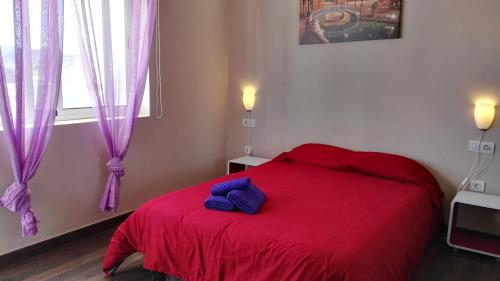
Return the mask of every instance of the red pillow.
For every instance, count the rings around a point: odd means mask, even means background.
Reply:
[[[401,156],[392,154],[373,152],[355,152],[346,159],[345,170],[388,179],[415,184],[424,188],[428,191],[432,201],[435,206],[441,206],[441,201],[443,194],[437,182],[431,173],[417,161]]]
[[[311,165],[319,166],[332,169],[339,170],[344,169],[346,163],[345,159],[348,155],[353,153],[353,151],[346,149],[328,145],[320,144],[308,143],[310,144],[303,144],[284,154],[284,158],[289,161]]]
[[[428,170],[416,161],[405,157],[391,154],[374,152],[355,152],[351,150],[323,144],[305,144],[295,148],[289,152],[280,154],[275,160],[280,161],[290,161],[310,165],[319,166],[334,170],[348,171],[404,182],[412,183],[420,186],[427,190],[434,205],[440,207],[443,194],[436,180]]]

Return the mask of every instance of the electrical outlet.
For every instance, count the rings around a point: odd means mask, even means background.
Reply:
[[[472,180],[470,184],[470,189],[471,191],[484,193],[485,191],[485,181],[477,180]]]
[[[243,118],[242,121],[242,123],[243,127],[248,128],[255,128],[256,126],[256,119]]]
[[[253,151],[253,147],[251,146],[245,146],[244,149],[245,155],[252,155]]]
[[[481,143],[478,141],[469,141],[469,151],[474,152],[479,152],[487,154],[494,154],[495,152],[495,143],[493,142],[481,142]]]

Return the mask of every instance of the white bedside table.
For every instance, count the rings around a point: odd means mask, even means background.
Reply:
[[[265,163],[270,161],[271,159],[255,157],[253,156],[244,156],[242,157],[230,160],[227,163],[227,174],[235,173],[238,172],[243,171],[252,167],[258,166]]]
[[[500,196],[488,195],[488,194],[465,191],[460,191],[455,197],[451,205],[450,216],[447,241],[450,246],[456,248],[470,251],[491,256],[500,259],[500,238],[493,235],[481,233],[477,231],[472,231],[457,227],[457,219],[459,215],[460,205],[469,205],[487,209],[493,212],[500,212]]]

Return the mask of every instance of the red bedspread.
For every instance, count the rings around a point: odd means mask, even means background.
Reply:
[[[166,273],[187,281],[202,280],[211,281],[218,280],[251,281],[266,280],[381,280],[409,280],[433,235],[440,220],[440,206],[433,197],[440,194],[439,186],[422,186],[402,178],[367,174],[366,169],[354,172],[350,169],[334,170],[326,164],[314,165],[295,162],[286,156],[239,174],[235,174],[164,195],[145,204],[132,214],[118,229],[114,235],[107,251],[103,266],[106,272],[116,266],[130,254],[137,251],[144,254],[144,269]],[[230,213],[208,210],[203,207],[203,201],[209,195],[211,184],[240,176],[248,176],[266,195],[268,199],[256,216],[239,213]]]

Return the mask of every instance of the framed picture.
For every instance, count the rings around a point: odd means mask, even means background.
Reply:
[[[371,40],[390,39],[400,38],[401,26],[402,0],[299,0],[300,4],[300,44],[304,45],[309,44],[335,43],[342,42]]]

